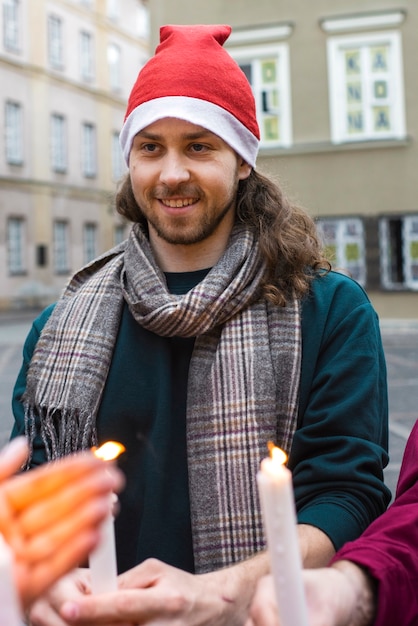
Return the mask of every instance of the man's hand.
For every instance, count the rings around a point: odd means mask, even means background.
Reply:
[[[33,626],[61,626],[65,624],[76,624],[80,626],[99,624],[124,626],[133,624],[135,625],[160,626],[179,623],[183,626],[205,626],[211,624],[218,626],[241,626],[245,621],[258,580],[270,571],[267,553],[261,553],[243,562],[211,573],[196,575],[190,574],[165,564],[155,559],[149,559],[118,577],[118,592],[93,596],[88,592],[66,598],[61,591],[54,594],[53,609],[54,618],[47,622],[42,616],[43,610],[36,611],[36,619],[31,615]],[[308,533],[318,541],[324,533],[305,526],[301,531],[300,538],[305,540],[306,552],[310,559],[319,563],[326,559],[320,550],[308,550],[309,543],[306,539]],[[329,540],[324,536],[325,552],[329,552]]]
[[[99,524],[109,512],[109,498],[113,490],[119,491],[124,483],[121,473],[97,459],[89,452],[77,454],[19,475],[11,477],[21,466],[25,460],[28,452],[25,439],[19,438],[10,443],[0,455],[0,531],[13,551],[15,562],[15,582],[24,609],[59,578],[87,558],[89,552],[96,546],[99,539]]]
[[[375,607],[372,582],[360,567],[348,561],[340,561],[331,567],[311,570],[303,570],[303,575],[310,626],[368,626],[373,623]],[[280,626],[272,576],[266,576],[260,582],[254,597],[250,611],[250,616],[244,626]]]
[[[115,593],[94,596],[90,594],[89,583],[85,577],[83,583],[70,581],[71,589],[61,581],[50,593],[47,602],[36,603],[30,612],[31,624],[35,626],[63,626],[69,624],[76,624],[86,626],[93,624],[128,626],[140,624],[159,625],[180,623],[184,626],[194,626],[212,624],[219,626],[234,626],[243,625],[255,587],[256,582],[267,570],[266,554],[261,554],[242,563],[212,573],[197,575],[190,574],[165,564],[155,559],[150,559],[120,576],[118,580],[119,588]]]

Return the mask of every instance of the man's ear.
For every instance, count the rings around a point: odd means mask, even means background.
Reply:
[[[239,167],[239,180],[243,180],[249,177],[250,174],[252,170],[252,166],[250,166],[247,162],[242,159],[241,159]]]

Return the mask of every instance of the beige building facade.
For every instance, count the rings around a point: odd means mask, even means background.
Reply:
[[[237,0],[193,0],[149,0],[152,49],[158,42],[158,29],[161,24],[228,23],[234,30],[225,46],[245,71],[255,93],[262,139],[257,168],[277,178],[291,198],[308,209],[315,218],[336,266],[347,271],[364,286],[382,318],[418,318],[418,147],[416,139],[418,128],[418,81],[416,67],[418,56],[418,3],[414,0],[262,0],[255,2]]]
[[[118,137],[123,121],[128,95],[139,70],[149,56],[149,19],[147,6],[140,0],[0,0],[0,207],[0,309],[42,306],[54,300],[61,291],[70,273],[115,244],[126,235],[126,226],[115,214],[112,201],[117,182],[126,170],[119,147]]]

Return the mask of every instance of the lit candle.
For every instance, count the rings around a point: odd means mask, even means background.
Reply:
[[[275,589],[281,626],[307,626],[308,622],[306,604],[301,573],[302,566],[297,533],[296,513],[293,493],[291,472],[285,467],[286,455],[282,450],[270,445],[270,457],[263,459],[257,478],[271,568]]]
[[[13,570],[14,563],[12,550],[5,541],[2,535],[0,535],[0,624],[10,626],[19,626],[23,623],[23,619],[18,598],[17,592],[14,581]]]
[[[113,592],[117,590],[117,566],[114,527],[114,519],[112,511],[115,497],[113,493],[109,502],[109,514],[102,523],[100,529],[101,538],[99,543],[90,555],[89,559],[92,593],[96,594]],[[118,442],[108,441],[98,448],[93,449],[94,454],[105,461],[109,461],[114,459],[125,450],[124,446]]]

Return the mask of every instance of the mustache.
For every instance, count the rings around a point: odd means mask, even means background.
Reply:
[[[203,195],[200,189],[196,185],[182,184],[175,187],[169,187],[165,185],[158,185],[154,187],[150,190],[150,196],[161,199],[168,199],[179,196],[193,198],[197,197],[201,197]]]

